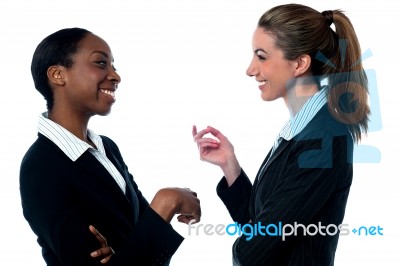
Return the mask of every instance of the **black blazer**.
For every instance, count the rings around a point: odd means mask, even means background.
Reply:
[[[42,248],[42,254],[48,266],[82,266],[101,265],[98,259],[91,258],[89,253],[99,248],[99,243],[89,231],[89,224],[94,225],[107,239],[109,245],[114,249],[115,253],[107,265],[111,266],[116,265],[166,265],[183,240],[179,234],[155,212],[150,208],[148,203],[141,193],[133,178],[124,162],[117,145],[109,138],[102,136],[103,141],[107,156],[121,173],[126,182],[126,196],[112,177],[96,158],[87,151],[79,158],[74,163],[49,139],[40,134],[37,139],[29,149],[22,160],[20,171],[20,191],[24,216],[37,237],[37,241]]]
[[[283,140],[270,158],[270,151],[263,164],[269,159],[265,171],[259,172],[253,186],[243,170],[237,180],[229,188],[224,177],[217,186],[217,192],[229,211],[234,221],[243,224],[249,223],[253,226],[259,222],[264,226],[275,224],[279,229],[279,223],[291,225],[300,224],[307,226],[311,224],[310,233],[315,232],[312,225],[326,226],[331,224],[337,227],[330,226],[327,233],[325,228],[321,230],[325,235],[318,233],[314,236],[304,235],[302,228],[298,227],[297,236],[286,236],[284,240],[272,226],[269,231],[273,236],[267,234],[263,236],[259,234],[250,239],[246,234],[238,237],[233,246],[233,265],[269,265],[278,266],[285,265],[298,266],[302,265],[307,266],[319,265],[323,266],[334,265],[334,258],[339,236],[339,231],[334,234],[344,217],[346,204],[352,180],[352,166],[353,140],[346,126],[333,119],[325,105],[302,131],[290,141]]]

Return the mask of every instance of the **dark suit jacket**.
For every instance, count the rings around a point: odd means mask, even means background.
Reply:
[[[279,222],[294,226],[295,224],[325,226],[331,224],[339,226],[344,218],[345,208],[352,179],[352,164],[353,140],[346,126],[333,119],[325,105],[302,131],[290,141],[283,140],[268,162],[265,171],[259,172],[253,186],[243,170],[237,180],[229,188],[224,177],[218,185],[217,192],[229,211],[234,221],[243,224],[249,223],[253,226],[259,222],[264,226],[273,224],[279,227]],[[326,234],[326,229],[321,231],[326,235],[318,233],[314,236],[304,235],[300,226],[297,232],[297,236],[286,236],[284,241],[281,236],[258,235],[246,241],[246,234],[238,238],[233,245],[233,259],[234,265],[269,265],[278,266],[285,265],[324,266],[333,265],[339,234],[332,235]],[[328,230],[331,234],[335,232],[335,227],[331,226]],[[310,227],[311,235],[316,230]],[[263,165],[271,155],[268,154]],[[270,234],[276,233],[273,229]]]
[[[139,190],[127,168],[116,144],[110,138],[102,137],[107,156],[121,173],[126,182],[126,196],[112,177],[96,158],[87,151],[73,163],[51,140],[39,134],[38,138],[29,149],[23,158],[20,170],[20,191],[24,216],[37,236],[37,240],[42,248],[42,254],[48,266],[82,266],[101,265],[98,259],[91,258],[89,253],[99,248],[99,243],[89,231],[89,224],[94,225],[107,239],[108,243],[116,252],[107,265],[111,266],[116,265],[163,265],[168,262],[183,240],[179,234],[155,212],[150,208],[148,203]]]

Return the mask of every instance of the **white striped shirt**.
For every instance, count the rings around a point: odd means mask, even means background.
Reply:
[[[309,99],[307,101],[302,107],[300,111],[293,117],[290,118],[281,130],[276,139],[273,146],[271,154],[275,151],[281,141],[282,138],[288,141],[290,140],[304,129],[307,125],[314,117],[317,113],[327,102],[327,87],[325,86]]]
[[[87,150],[100,162],[115,180],[124,193],[126,192],[126,183],[120,172],[116,168],[112,162],[107,157],[101,137],[88,128],[88,137],[95,145],[97,149],[94,148],[90,145],[77,137],[66,129],[47,118],[49,113],[45,112],[39,116],[38,127],[38,132],[45,136],[55,144],[74,162]]]

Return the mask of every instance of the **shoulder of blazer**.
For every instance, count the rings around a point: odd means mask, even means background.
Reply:
[[[309,123],[294,139],[296,144],[300,145],[299,147],[305,148],[310,151],[306,153],[303,152],[302,162],[307,162],[303,165],[309,165],[309,162],[313,162],[306,156],[314,156],[313,153],[317,154],[320,158],[323,153],[329,166],[332,161],[328,160],[333,153],[341,155],[334,158],[344,159],[339,161],[342,163],[348,163],[352,162],[354,143],[348,127],[334,118],[331,114],[326,103]]]
[[[54,157],[64,158],[69,160],[69,159],[58,146],[42,134],[38,133],[38,137],[33,144],[29,147],[27,151],[24,155],[21,164],[24,164],[29,162],[33,163],[37,163],[41,161],[44,161],[49,158],[53,161]]]
[[[351,135],[347,125],[340,122],[331,115],[326,103],[318,112],[314,117],[307,125],[295,138],[297,140],[312,138],[319,138],[339,136],[346,136],[351,139]]]
[[[39,134],[36,140],[29,148],[23,157],[20,166],[19,173],[19,177],[21,193],[24,192],[30,191],[33,185],[40,184],[45,187],[50,177],[54,175],[54,173],[61,173],[65,174],[72,169],[73,163],[68,156],[64,154],[62,150],[55,144],[45,136]],[[55,182],[61,182],[67,179],[60,178]]]

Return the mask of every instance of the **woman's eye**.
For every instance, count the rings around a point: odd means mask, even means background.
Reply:
[[[107,66],[109,63],[110,62],[103,60],[101,60],[94,62],[102,68],[107,68]],[[111,67],[115,72],[116,70],[116,69],[112,63]]]
[[[104,67],[108,64],[107,63],[106,61],[97,61],[96,63],[101,66]]]
[[[264,61],[266,58],[265,57],[261,55],[257,55],[257,56],[260,61]]]
[[[95,64],[101,68],[106,68],[107,66],[107,61],[103,60],[98,60],[94,62]]]
[[[257,51],[256,49],[255,54],[260,61],[262,61],[266,60],[266,57],[262,51],[258,50]]]

